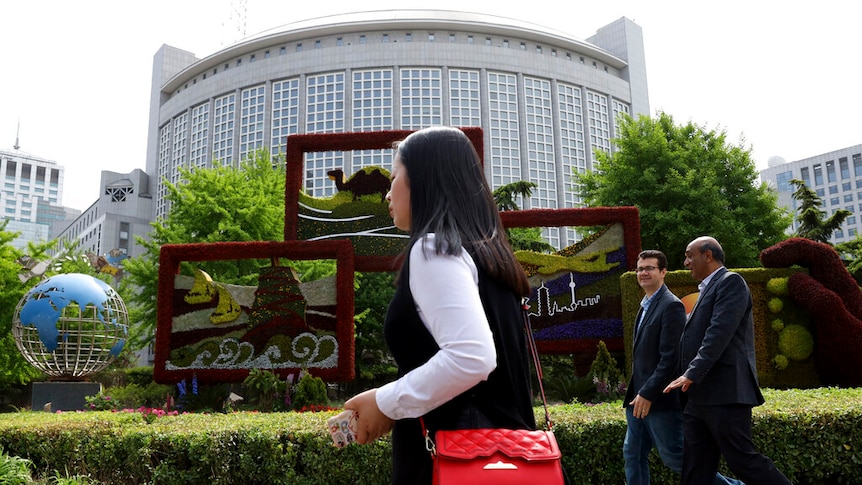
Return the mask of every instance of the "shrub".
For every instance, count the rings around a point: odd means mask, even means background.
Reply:
[[[325,382],[321,378],[313,376],[305,372],[297,384],[292,401],[293,409],[298,410],[308,406],[317,405],[328,405],[329,401]]]
[[[0,447],[13,456],[24,456],[33,462],[33,473],[49,477],[58,471],[67,475],[79,474],[101,483],[141,484],[240,483],[258,484],[325,485],[341,484],[372,485],[391,482],[391,440],[387,436],[369,445],[335,448],[324,424],[337,411],[314,413],[279,413],[181,414],[160,416],[147,425],[138,412],[120,413],[112,412],[60,413],[24,412],[0,414]],[[762,390],[767,404],[754,408],[752,425],[755,447],[769,458],[796,485],[857,484],[862,473],[862,447],[857,446],[862,429],[862,389],[823,388],[804,390]],[[626,428],[625,414],[620,401],[597,404],[572,404],[551,406],[550,410],[569,483],[599,485],[624,483],[622,445]],[[651,482],[657,485],[675,484],[680,480],[652,454],[650,460]],[[540,417],[544,411],[536,406],[533,411]]]

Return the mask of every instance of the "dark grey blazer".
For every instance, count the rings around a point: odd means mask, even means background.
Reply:
[[[659,411],[680,409],[678,389],[666,394],[662,391],[674,378],[679,376],[678,357],[678,347],[682,330],[686,317],[684,304],[663,284],[657,291],[638,329],[637,322],[642,310],[639,311],[635,321],[632,354],[632,374],[626,392],[624,406],[628,406],[637,394],[652,402],[651,410]]]
[[[754,406],[764,403],[757,378],[754,343],[754,333],[751,296],[748,286],[741,276],[722,267],[713,277],[707,287],[702,291],[692,312],[686,321],[680,342],[680,362],[685,376],[694,382],[686,393],[689,401],[699,405],[744,404]]]

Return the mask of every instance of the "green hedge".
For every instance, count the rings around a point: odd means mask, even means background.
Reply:
[[[324,428],[325,419],[336,413],[269,413],[193,414],[157,417],[149,425],[140,412],[73,412],[63,413],[23,412],[0,414],[0,448],[9,454],[33,460],[36,476],[49,477],[59,473],[85,475],[102,483],[121,484],[365,484],[378,485],[390,482],[390,442],[386,438],[368,446],[333,447]],[[806,390],[764,390],[768,403],[754,410],[754,432],[756,445],[796,484],[862,484],[862,389],[821,388]],[[619,403],[590,406],[577,404],[552,406],[555,433],[564,454],[564,466],[573,484],[624,484],[622,446],[625,430],[624,413]],[[653,484],[669,484],[678,482],[653,453]],[[544,414],[536,408],[537,417]]]

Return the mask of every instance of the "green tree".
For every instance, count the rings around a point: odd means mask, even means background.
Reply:
[[[749,150],[726,143],[726,132],[708,131],[692,123],[677,126],[670,115],[660,112],[657,118],[623,116],[620,120],[620,135],[615,141],[617,149],[612,155],[598,150],[595,171],[574,174],[575,180],[581,187],[581,195],[588,206],[635,206],[639,209],[642,247],[663,250],[668,256],[670,269],[682,269],[684,251],[688,242],[701,235],[712,235],[720,241],[726,251],[726,263],[731,267],[749,267],[758,265],[758,256],[761,250],[785,238],[783,231],[790,225],[791,217],[777,205],[777,196],[764,184],[757,184],[757,173]]]
[[[158,286],[158,267],[160,247],[164,244],[237,241],[283,241],[285,177],[284,159],[271,160],[267,150],[259,150],[237,167],[227,164],[215,164],[213,168],[181,169],[183,182],[174,184],[166,181],[170,210],[167,216],[152,223],[153,230],[148,241],[139,237],[136,242],[146,249],[143,255],[124,261],[125,276],[121,282],[122,294],[129,294],[130,320],[134,323],[131,337],[140,345],[148,344],[153,338],[156,321],[156,297]],[[266,264],[255,260],[208,261],[195,264],[218,281],[235,284],[255,284],[259,266]]]
[[[835,246],[837,251],[842,255],[842,259],[844,260],[848,270],[857,282],[858,283],[862,284],[862,235],[858,235],[853,240],[838,244]]]
[[[532,191],[538,184],[527,181],[518,181],[503,185],[492,191],[495,202],[499,211],[519,210],[517,198],[526,199],[531,198]],[[540,252],[552,252],[556,250],[542,238],[542,228],[511,228],[507,229],[508,238],[514,250],[522,250]]]
[[[4,220],[0,225],[0,389],[6,389],[11,386],[26,383],[42,374],[33,367],[26,361],[18,350],[12,334],[12,324],[14,317],[14,313],[21,298],[25,295],[29,288],[19,277],[21,266],[17,260],[24,254],[11,244],[21,233],[5,231],[9,220]]]
[[[110,277],[106,275],[97,275],[89,261],[78,249],[76,245],[69,246],[52,258],[49,253],[56,245],[56,241],[29,243],[25,252],[11,245],[20,233],[7,231],[8,219],[0,223],[0,389],[7,389],[11,386],[23,384],[42,377],[42,373],[28,363],[16,346],[12,332],[12,324],[17,306],[23,296],[43,278],[63,273],[82,273],[97,277],[110,284]],[[38,274],[28,273],[22,264],[26,258],[34,262],[49,262],[45,272]]]
[[[816,192],[810,188],[801,180],[794,179],[789,182],[797,188],[791,196],[800,203],[796,220],[799,224],[795,234],[797,236],[828,244],[831,236],[852,213],[845,209],[838,209],[827,219],[825,211],[821,209],[823,202]]]

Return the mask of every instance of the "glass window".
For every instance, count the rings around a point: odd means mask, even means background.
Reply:
[[[362,45],[366,44],[366,36],[363,34],[364,35],[360,35],[359,40],[360,45]]]
[[[801,180],[807,185],[805,186],[809,186],[811,185],[810,172],[808,167],[802,167],[800,171],[801,175],[800,174]]]
[[[822,168],[820,164],[818,164],[813,167],[815,185],[823,185],[823,179]]]
[[[853,194],[845,194],[843,198],[844,202],[847,203],[852,202],[853,200]]]
[[[862,177],[862,154],[854,154],[853,157],[854,174],[858,177]]]
[[[852,184],[849,182],[844,182],[842,185],[842,191],[848,191],[852,190]]]
[[[817,195],[817,196],[822,198],[823,197],[825,196],[825,191],[823,188],[819,188],[815,191]]]
[[[777,190],[780,192],[793,192],[793,187],[790,183],[793,177],[792,175],[792,171],[787,171],[776,174],[776,180]]]
[[[450,32],[449,37],[449,41],[450,43],[454,43],[456,41],[456,37],[455,34],[451,34]]]
[[[842,179],[848,179],[850,176],[849,166],[848,161],[846,157],[841,157],[839,161],[840,170]]]
[[[838,192],[838,187],[835,185],[831,185],[833,186],[829,186],[829,193],[832,194],[837,194]]]
[[[831,198],[830,199],[830,205],[838,205],[839,203],[839,198],[837,197],[833,197]]]
[[[836,176],[834,162],[830,161],[826,163],[827,179],[828,183],[834,183],[836,180]]]

